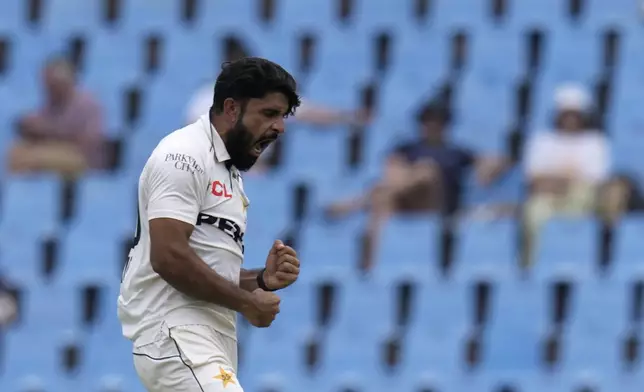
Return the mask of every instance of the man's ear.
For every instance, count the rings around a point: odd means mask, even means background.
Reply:
[[[224,102],[223,107],[223,113],[228,121],[232,124],[236,122],[240,112],[240,107],[235,100],[231,98],[227,98]]]

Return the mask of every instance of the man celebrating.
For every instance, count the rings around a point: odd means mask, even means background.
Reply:
[[[124,335],[133,341],[134,365],[149,392],[242,392],[235,373],[237,365],[236,312],[240,313],[256,327],[269,327],[279,311],[280,298],[271,292],[291,285],[299,275],[299,263],[295,251],[278,240],[268,252],[265,268],[259,271],[242,269],[248,200],[244,192],[240,171],[249,170],[264,150],[284,132],[284,121],[300,104],[293,77],[280,66],[261,58],[246,58],[224,65],[215,85],[213,104],[209,113],[196,122],[165,137],[154,150],[144,168],[139,181],[139,214],[134,244],[124,271],[118,305]]]

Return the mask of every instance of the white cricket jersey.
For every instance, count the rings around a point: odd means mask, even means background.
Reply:
[[[202,116],[198,121],[165,137],[153,151],[141,174],[138,189],[139,218],[134,244],[124,271],[118,303],[118,312],[123,328],[123,335],[139,344],[151,343],[164,322],[169,328],[180,325],[201,324],[210,326],[227,336],[236,339],[236,312],[223,307],[194,299],[176,290],[152,270],[150,259],[149,219],[166,218],[176,219],[194,225],[194,230],[188,242],[199,257],[221,276],[237,284],[243,259],[243,235],[246,229],[246,212],[249,202],[243,190],[242,180],[238,170],[231,166],[230,171],[225,163],[230,157],[221,138],[211,126],[208,116]]]

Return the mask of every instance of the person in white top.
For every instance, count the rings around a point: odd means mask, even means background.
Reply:
[[[576,216],[594,213],[598,188],[609,178],[611,161],[609,142],[605,135],[590,125],[589,119],[592,106],[589,93],[583,87],[573,84],[566,84],[556,90],[555,101],[558,112],[554,131],[547,132],[537,132],[528,141],[526,148],[525,172],[530,188],[530,194],[525,206],[525,221],[528,234],[528,245],[531,249],[533,240],[542,224],[552,216],[561,215]]]
[[[243,391],[237,378],[236,313],[240,313],[255,327],[269,327],[279,311],[279,297],[272,292],[295,283],[299,273],[299,261],[294,250],[277,240],[268,252],[265,269],[259,270],[242,270],[247,208],[252,208],[244,190],[240,172],[250,169],[264,150],[284,132],[284,119],[294,113],[300,102],[293,77],[278,65],[260,58],[246,58],[224,65],[215,85],[213,103],[209,114],[165,137],[154,150],[144,168],[139,181],[139,217],[133,246],[123,274],[117,309],[124,335],[133,342],[134,365],[145,387],[151,392],[186,392]]]

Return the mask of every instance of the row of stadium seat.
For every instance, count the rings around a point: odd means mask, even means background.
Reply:
[[[228,29],[240,26],[259,29],[269,20],[285,29],[294,30],[303,27],[327,28],[341,22],[351,23],[367,30],[377,28],[398,26],[413,23],[427,23],[434,27],[448,27],[461,24],[479,26],[491,23],[504,23],[520,26],[539,24],[549,25],[570,22],[597,25],[620,22],[627,25],[638,26],[638,11],[637,3],[627,0],[616,0],[610,3],[600,0],[563,1],[553,0],[536,0],[478,1],[473,3],[467,0],[406,0],[399,2],[384,0],[367,0],[345,1],[311,0],[304,5],[296,0],[262,1],[245,0],[241,1],[228,0],[216,2],[187,0],[169,0],[157,1],[149,0],[97,1],[93,2],[52,0],[44,3],[8,0],[4,6],[3,17],[0,21],[10,28],[18,29],[42,24],[50,31],[61,32],[98,29],[103,26],[101,22],[132,31],[144,31],[188,23],[211,29]]]
[[[302,390],[332,390],[331,385],[358,383],[358,390],[379,391],[377,384],[396,381],[410,383],[442,381],[454,384],[460,378],[465,380],[474,376],[467,372],[467,341],[478,332],[472,321],[471,291],[466,286],[451,284],[417,286],[409,324],[401,331],[394,322],[393,287],[374,281],[356,281],[342,286],[334,312],[323,333],[315,333],[315,287],[301,282],[282,292],[282,311],[271,329],[242,329],[240,375],[252,391],[261,380],[283,384],[279,391]],[[9,332],[4,358],[12,358],[5,365],[2,379],[19,385],[26,381],[23,377],[33,374],[43,381],[64,380],[63,386],[110,382],[111,375],[133,375],[129,343],[121,338],[115,310],[115,289],[109,290],[101,296],[98,323],[90,328],[80,328],[60,321],[79,315],[80,306],[65,298],[66,290],[57,291],[50,287],[29,291],[37,296],[27,295],[25,312],[19,327]],[[548,375],[544,368],[545,348],[553,327],[547,287],[518,281],[499,285],[492,295],[487,329],[480,336],[480,358],[474,370],[493,375],[486,382]],[[624,299],[624,287],[617,284],[581,284],[572,298],[570,319],[560,339],[561,351],[556,369],[574,379],[590,371],[605,371],[615,376],[627,369],[627,373],[641,381],[644,371],[637,362],[628,366],[625,345],[630,336],[642,338],[642,320],[633,321],[632,310]],[[396,335],[399,340],[399,360],[394,360],[395,367],[387,372],[385,342]],[[312,369],[307,369],[306,346],[316,341],[320,351]],[[71,370],[65,374],[65,348],[75,347],[80,353]],[[422,377],[430,368],[432,377],[429,381]],[[131,391],[138,390],[133,386],[118,390]],[[97,390],[94,384],[91,388],[70,390]],[[411,384],[399,390],[412,390]],[[60,389],[46,388],[47,391],[64,391]],[[278,352],[281,360],[273,360]]]

